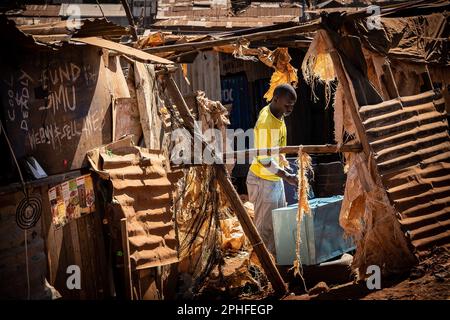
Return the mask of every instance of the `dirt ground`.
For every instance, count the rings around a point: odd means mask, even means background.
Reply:
[[[329,287],[323,283],[310,290],[310,294],[297,295],[287,297],[286,300],[346,300],[350,299],[371,300],[450,300],[450,253],[448,249],[438,248],[433,251],[431,256],[412,269],[409,274],[383,279],[381,285],[383,289],[374,291],[368,289],[365,282],[355,283],[351,282],[344,284]]]

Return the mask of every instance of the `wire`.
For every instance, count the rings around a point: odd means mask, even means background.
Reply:
[[[27,230],[24,230],[25,248],[25,252],[26,260],[25,258],[26,263],[26,267],[27,285],[27,300],[30,300],[31,295],[30,294],[30,281],[29,270],[28,251],[27,234]]]
[[[105,18],[106,18],[102,8],[98,0],[96,0],[97,5],[98,5],[104,19]]]

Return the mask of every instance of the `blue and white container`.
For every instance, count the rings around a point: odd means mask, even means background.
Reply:
[[[300,252],[301,262],[304,265],[315,265],[340,256],[344,253],[353,250],[355,246],[350,238],[344,239],[344,231],[339,224],[339,215],[342,202],[343,196],[334,196],[326,198],[318,198],[310,199],[311,214],[305,214],[302,219]],[[295,259],[297,226],[296,215],[297,217],[298,203],[284,208],[275,209],[272,212],[277,264],[282,265],[292,265]]]

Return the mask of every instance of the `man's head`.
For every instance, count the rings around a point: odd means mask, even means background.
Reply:
[[[295,89],[291,85],[287,84],[281,84],[276,87],[274,91],[272,100],[271,105],[276,112],[281,115],[285,116],[289,116],[292,112],[297,99],[297,95]]]

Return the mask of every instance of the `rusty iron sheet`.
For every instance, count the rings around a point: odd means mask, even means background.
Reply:
[[[87,165],[85,158],[86,151],[103,144],[111,142],[111,113],[110,109],[111,99],[107,78],[107,72],[98,50],[94,47],[69,45],[62,49],[45,54],[28,53],[16,57],[16,64],[4,59],[0,64],[0,90],[2,99],[4,122],[17,158],[22,159],[27,156],[34,156],[48,175],[56,174],[80,168]]]
[[[167,159],[163,156],[162,151],[136,147],[131,141],[131,136],[88,153],[92,166],[104,177],[111,180],[113,188],[113,209],[115,213],[115,221],[120,222],[120,218],[127,218],[129,243],[130,247],[130,257],[133,269],[143,269],[178,262],[178,242],[176,238],[173,214],[171,209],[176,183],[181,176],[182,172],[171,172]]]
[[[364,106],[359,110],[368,139],[373,151],[378,170],[393,206],[398,212],[398,220],[419,257],[434,246],[448,246],[450,242],[450,140],[448,123],[446,118],[445,103],[441,93],[429,91],[418,95],[404,97],[387,101],[376,105]]]

